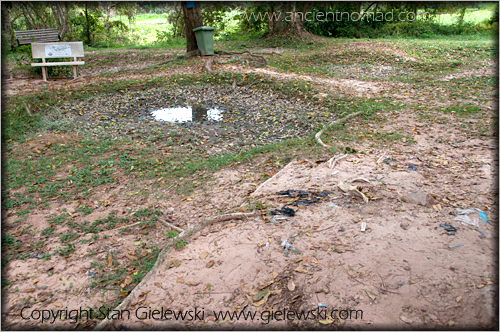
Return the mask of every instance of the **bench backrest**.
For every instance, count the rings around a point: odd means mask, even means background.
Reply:
[[[77,57],[84,57],[83,42],[79,41],[80,42],[63,42],[41,43],[32,43],[31,47],[32,49],[32,55],[33,59],[42,59],[43,63],[48,58],[60,58],[71,57],[75,59],[75,61]]]
[[[35,30],[15,31],[16,38],[19,45],[28,45],[34,42],[56,42],[61,40],[57,29],[38,29],[40,30]]]

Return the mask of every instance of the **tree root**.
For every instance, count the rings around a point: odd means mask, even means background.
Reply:
[[[268,65],[268,61],[264,56],[259,54],[255,54],[247,50],[246,50],[242,52],[232,52],[224,51],[223,50],[222,55],[227,55],[225,54],[232,55],[241,55],[247,53],[251,56],[253,57],[257,57],[263,59],[263,61],[265,64],[266,67]]]
[[[341,123],[349,119],[362,113],[364,112],[360,111],[358,112],[352,113],[340,119],[338,119],[330,123],[328,126],[329,127],[333,126],[333,125]],[[325,127],[319,131],[315,136],[316,139],[319,144],[325,147],[329,147],[329,146],[322,142],[321,138],[320,137],[324,131]]]
[[[243,219],[257,216],[261,213],[255,212],[253,213],[234,213],[216,216],[211,218],[205,219],[192,227],[184,231],[177,237],[168,241],[166,245],[158,255],[155,264],[142,280],[118,306],[113,310],[122,310],[128,306],[134,297],[136,291],[150,279],[154,275],[156,271],[166,258],[168,253],[173,244],[186,239],[195,233],[208,226],[218,222],[236,219]],[[100,323],[95,326],[94,330],[99,331],[106,330],[112,321],[106,317]]]
[[[160,222],[164,225],[175,230],[180,233],[184,232],[184,229],[183,229],[172,224],[166,221],[159,219],[157,220]]]
[[[177,59],[173,58],[175,59],[169,59],[160,63],[149,66],[151,68],[157,67],[174,61]]]
[[[207,58],[202,68],[204,70],[209,73],[213,73],[213,69],[211,67],[212,63],[215,61],[215,57],[225,57],[229,56],[229,60],[217,60],[217,63],[222,64],[229,63],[230,61],[239,60],[243,62],[247,65],[249,65],[249,60],[245,59],[242,59],[238,56],[247,53],[251,56],[261,59],[264,66],[268,66],[268,60],[262,55],[253,53],[247,50],[246,50],[242,52],[234,52],[224,51],[219,55],[215,55],[212,57]],[[274,54],[279,54],[278,52]]]
[[[213,70],[211,69],[211,65],[214,59],[213,57],[209,57],[205,62],[203,68],[205,70],[209,73],[213,73]]]

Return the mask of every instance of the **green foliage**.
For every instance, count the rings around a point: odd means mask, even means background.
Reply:
[[[177,237],[180,234],[177,231],[173,230],[170,231],[165,235],[170,239]]]
[[[204,26],[211,26],[215,28],[214,33],[214,37],[224,33],[228,25],[227,14],[232,10],[231,6],[223,2],[203,2],[202,5],[202,9],[201,11],[203,23]]]
[[[240,31],[244,32],[257,33],[261,33],[267,31],[268,26],[268,22],[263,19],[257,19],[265,16],[267,12],[267,4],[263,2],[256,2],[253,6],[249,6],[243,9],[243,10],[239,15],[235,17],[239,22],[239,27]]]
[[[436,36],[468,35],[475,34],[491,34],[498,31],[498,24],[494,25],[495,16],[486,22],[465,21],[463,18],[466,12],[467,7],[455,4],[440,4],[390,3],[384,4],[375,12],[371,9],[360,20],[357,15],[359,9],[355,3],[338,3],[326,8],[315,6],[311,9],[313,19],[304,22],[303,28],[314,34],[329,37],[368,38],[393,37],[402,38],[408,37],[415,38],[432,38]],[[444,9],[452,13],[458,13],[458,17],[454,24],[444,24],[440,22],[438,13]],[[418,14],[418,18],[414,19],[414,13],[419,5],[421,10]]]
[[[73,28],[73,33],[77,39],[82,40],[88,45],[95,46],[93,38],[94,35],[99,32],[103,33],[104,27],[100,19],[102,17],[102,13],[98,6],[88,6],[87,11],[87,17],[84,11],[74,15],[70,18],[70,22]]]

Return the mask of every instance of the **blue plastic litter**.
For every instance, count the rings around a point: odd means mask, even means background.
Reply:
[[[410,164],[408,167],[409,171],[410,170],[416,171],[417,169],[417,167],[413,165]]]
[[[318,303],[318,307],[322,307],[327,308],[328,306],[326,304]]]
[[[88,276],[93,276],[96,274],[94,272],[90,272],[89,271]]]
[[[482,224],[486,224],[487,222],[487,218],[485,212],[484,212],[480,210],[478,210],[479,216],[480,219],[483,220]]]

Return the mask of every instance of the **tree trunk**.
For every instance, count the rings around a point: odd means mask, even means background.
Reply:
[[[175,37],[178,35],[180,36],[181,34],[178,28],[179,21],[181,13],[181,10],[179,10],[178,5],[178,3],[176,3],[174,9],[173,9],[177,14],[175,21],[173,25],[174,26],[173,37]]]
[[[268,30],[271,35],[274,31],[274,22],[273,15],[274,11],[272,6],[271,5],[268,9]]]
[[[274,11],[269,15],[274,17],[273,28],[272,32],[280,34],[296,34],[302,32],[301,23],[304,17],[297,19],[296,3],[297,2],[293,1],[284,3],[278,11]],[[305,13],[302,13],[302,16],[305,16]]]
[[[13,17],[15,18],[11,19],[11,13],[10,13],[8,8],[6,7],[8,6],[5,2],[1,2],[1,21],[2,25],[1,29],[6,32],[5,33],[7,39],[12,48],[15,48],[17,45],[13,28],[13,24],[18,17]]]
[[[87,45],[90,45],[91,43],[91,37],[88,14],[88,2],[85,2],[85,11],[86,27],[86,31]]]
[[[24,17],[25,17],[27,28],[29,30],[33,30],[38,29],[37,23],[36,21],[31,14],[28,7],[26,3],[21,3],[21,5],[20,7]]]
[[[61,38],[63,41],[65,36],[71,33],[71,28],[69,22],[69,13],[71,4],[68,2],[52,2],[50,4]]]
[[[183,12],[186,35],[187,49],[186,47],[187,52],[196,51],[198,48],[194,32],[192,30],[199,27],[203,26],[203,22],[202,20],[200,2],[195,2],[194,8],[187,8],[186,2],[184,0],[181,4]]]

